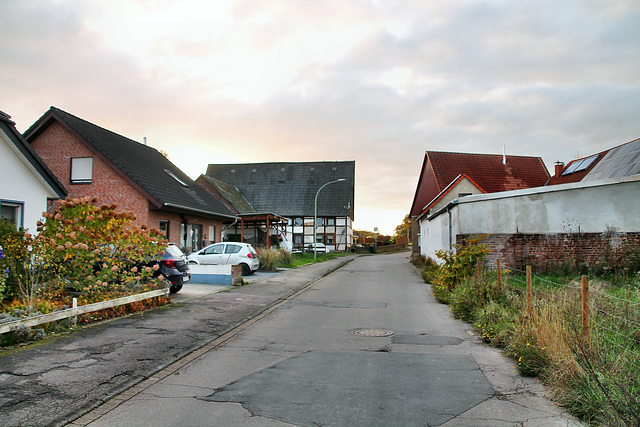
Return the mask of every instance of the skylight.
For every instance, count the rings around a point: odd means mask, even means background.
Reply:
[[[561,175],[564,176],[574,173],[575,171],[581,164],[584,160],[579,160],[581,161],[576,161],[569,166],[567,168]]]
[[[575,172],[579,172],[588,169],[595,161],[600,156],[597,154],[587,158],[581,162],[580,166],[575,169]]]
[[[600,155],[596,154],[587,158],[573,162],[560,176],[565,176],[574,173],[586,170],[595,162]]]
[[[165,169],[165,172],[174,179],[182,185],[186,187],[189,185],[175,175],[174,173],[167,169]]]

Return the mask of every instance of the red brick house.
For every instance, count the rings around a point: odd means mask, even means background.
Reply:
[[[478,194],[491,193],[542,186],[549,180],[549,174],[541,158],[537,157],[485,154],[458,153],[452,152],[426,151],[410,213],[412,219],[413,239],[413,253],[420,253],[420,243],[427,236],[420,237],[420,227],[416,219],[437,211],[453,200],[462,197]]]
[[[137,142],[91,123],[57,108],[52,107],[25,132],[24,137],[60,181],[65,185],[69,193],[68,197],[97,197],[100,204],[116,204],[119,211],[130,211],[135,214],[137,223],[165,230],[170,241],[179,245],[187,253],[200,248],[210,242],[220,241],[223,224],[234,222],[238,218],[227,206],[193,181],[156,149]]]

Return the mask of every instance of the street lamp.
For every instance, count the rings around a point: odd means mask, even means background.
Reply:
[[[345,181],[344,177],[340,179],[328,182],[321,186],[318,190],[315,196],[314,207],[314,259],[316,259],[317,255],[317,202],[318,196],[321,190],[328,185],[339,182]],[[325,249],[326,251],[326,246]]]

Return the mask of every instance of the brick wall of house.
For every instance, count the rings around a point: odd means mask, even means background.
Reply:
[[[181,218],[179,214],[154,210],[150,210],[148,214],[148,221],[147,225],[150,227],[160,228],[160,221],[163,220],[169,221],[169,232],[167,236],[165,236],[170,243],[179,244],[180,240],[180,230]]]
[[[487,266],[495,266],[497,258],[501,260],[501,264],[507,267],[522,269],[527,265],[531,265],[534,270],[544,270],[558,266],[598,268],[608,267],[613,268],[637,267],[640,260],[640,232],[620,233],[604,232],[598,233],[527,234],[495,234],[489,235],[481,242],[488,245],[491,250],[486,259]],[[457,235],[457,244],[462,244],[469,239],[472,235]]]
[[[88,197],[98,197],[98,204],[117,204],[117,211],[127,211],[135,213],[137,225],[146,224],[154,226],[148,223],[148,200],[98,156],[59,123],[54,122],[40,135],[31,143],[32,147],[43,160],[69,192],[68,198]],[[71,157],[93,157],[92,183],[86,184],[70,184]]]
[[[221,242],[221,233],[223,226],[222,222],[218,220],[213,220],[201,217],[190,215],[181,215],[177,213],[168,212],[156,210],[150,210],[148,225],[152,227],[160,228],[160,220],[169,221],[169,233],[167,239],[170,243],[174,243],[183,249],[187,249],[182,246],[181,235],[181,224],[185,221],[189,224],[198,224],[202,226],[202,232],[203,242],[201,242],[202,247],[207,246],[212,241]],[[209,236],[209,226],[215,226],[215,236]],[[206,233],[206,239],[203,238]]]

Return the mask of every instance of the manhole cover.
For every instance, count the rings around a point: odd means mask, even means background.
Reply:
[[[360,336],[371,337],[386,337],[390,336],[394,334],[394,332],[390,330],[361,328],[357,329],[351,331],[352,334]]]

